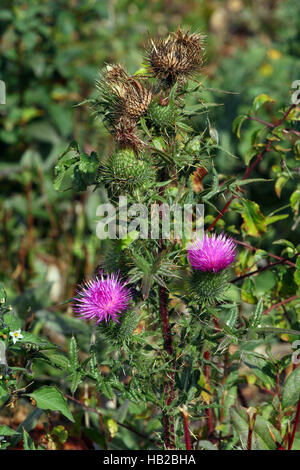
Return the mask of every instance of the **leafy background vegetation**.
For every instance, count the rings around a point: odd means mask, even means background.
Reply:
[[[214,165],[221,183],[234,175],[243,174],[252,157],[265,148],[267,129],[254,119],[242,119],[249,114],[276,126],[291,103],[291,83],[300,78],[299,41],[300,5],[291,0],[258,2],[242,0],[214,1],[71,1],[2,1],[0,10],[1,48],[1,79],[6,83],[6,104],[0,107],[1,160],[0,164],[1,280],[7,296],[6,305],[12,305],[15,315],[12,321],[10,310],[5,311],[8,328],[25,330],[24,337],[9,354],[9,365],[14,364],[15,377],[3,378],[0,387],[2,407],[0,424],[6,441],[3,446],[19,447],[22,438],[26,448],[43,445],[49,448],[90,448],[94,446],[127,449],[161,447],[159,435],[161,424],[158,416],[130,390],[126,399],[116,405],[113,383],[102,384],[95,361],[102,364],[102,373],[114,372],[115,362],[104,363],[106,345],[99,340],[90,358],[91,327],[74,317],[70,305],[65,301],[74,295],[76,285],[102,261],[105,250],[95,233],[97,205],[105,200],[105,191],[91,188],[81,192],[61,186],[58,192],[53,184],[56,161],[74,138],[85,153],[109,154],[113,144],[103,125],[92,116],[88,105],[77,107],[78,103],[95,96],[95,80],[101,67],[108,62],[123,63],[132,74],[141,67],[143,46],[149,34],[164,35],[180,26],[203,32],[207,35],[206,63],[200,80],[203,84],[201,98],[206,103],[215,104],[210,108],[209,121],[219,145],[215,149]],[[275,448],[294,417],[299,387],[299,369],[291,370],[291,343],[298,338],[283,331],[299,328],[299,303],[297,299],[300,274],[296,265],[300,227],[298,213],[300,197],[299,174],[299,131],[296,126],[296,115],[291,115],[286,127],[294,126],[292,135],[279,128],[278,140],[251,174],[251,178],[265,178],[266,182],[256,182],[243,187],[245,201],[233,200],[231,210],[215,225],[218,230],[224,229],[254,248],[240,250],[236,270],[237,277],[266,266],[269,252],[278,257],[290,259],[292,264],[283,263],[232,284],[231,299],[239,304],[240,315],[258,312],[261,306],[252,307],[263,297],[265,310],[283,300],[293,297],[293,301],[269,312],[263,326],[282,328],[281,334],[270,335],[257,344],[260,348],[232,371],[224,392],[213,391],[217,363],[209,361],[201,372],[202,401],[198,408],[199,417],[192,428],[200,448],[218,448],[220,433],[231,437],[223,443],[223,448],[244,446],[249,424],[245,410],[251,406],[258,410],[255,445],[259,448]],[[223,406],[222,419],[218,416],[219,428],[211,435],[199,418],[209,419],[211,398],[206,389],[213,392]],[[189,375],[188,358],[185,375],[181,377],[182,393],[185,397],[195,378]],[[86,380],[72,398],[79,381],[82,364],[88,357],[90,362]],[[204,114],[193,116],[193,126],[200,131],[206,124]],[[214,207],[206,205],[206,225],[212,223],[216,214]],[[222,195],[214,198],[214,204],[221,210],[226,202]],[[214,183],[209,173],[203,181],[204,188],[210,188]],[[237,402],[242,405],[229,418],[229,408]],[[264,344],[270,344],[273,355],[264,356]],[[95,382],[102,392],[101,398],[89,381]],[[234,341],[227,361],[234,360]],[[300,438],[296,436],[293,448],[300,448]],[[53,343],[61,348],[61,353],[51,349]],[[81,421],[86,431],[79,430]],[[263,420],[269,422],[270,433]]]

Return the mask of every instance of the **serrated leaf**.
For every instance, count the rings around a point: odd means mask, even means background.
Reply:
[[[263,310],[263,299],[261,298],[258,303],[256,307],[250,324],[251,328],[257,328],[261,321]]]
[[[62,393],[54,386],[44,386],[27,395],[31,397],[36,401],[38,407],[43,410],[47,410],[58,411],[60,412],[71,421],[74,422],[74,419],[70,411],[66,400]]]
[[[75,371],[77,370],[79,365],[78,354],[78,349],[76,340],[74,336],[72,336],[72,337],[69,344],[69,354],[70,364],[73,371]]]
[[[73,396],[76,391],[81,381],[81,377],[82,377],[81,373],[78,371],[74,371],[68,378],[71,382],[70,386],[70,390]]]
[[[233,330],[237,321],[239,314],[238,308],[236,304],[231,310],[228,319],[226,320],[226,324],[230,330]]]

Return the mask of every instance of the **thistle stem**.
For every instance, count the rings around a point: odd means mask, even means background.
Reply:
[[[183,417],[184,425],[184,429],[186,446],[186,450],[192,450],[191,439],[189,429],[189,420],[188,415],[185,409],[184,408],[180,408],[181,413]]]
[[[173,354],[173,350],[171,333],[167,309],[167,292],[165,287],[159,287],[159,305],[164,341],[164,347],[167,352],[171,357]],[[167,411],[163,411],[163,419],[164,437],[164,441],[166,449],[175,449],[174,426],[174,416],[169,416]],[[166,398],[166,405],[167,407],[171,404],[174,397],[174,371],[173,369],[170,375],[165,381],[164,384],[164,394]]]

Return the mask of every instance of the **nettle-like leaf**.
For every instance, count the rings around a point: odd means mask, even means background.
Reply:
[[[56,387],[52,386],[44,386],[27,395],[32,398],[36,401],[37,405],[40,409],[45,410],[59,411],[67,418],[74,423],[74,419],[70,411],[69,407],[65,398],[62,393]]]
[[[99,161],[98,157],[94,151],[89,155],[84,152],[81,152],[76,141],[73,141],[68,147],[65,152],[61,155],[55,168],[55,175],[54,188],[58,191],[65,191],[73,188],[77,191],[85,191],[89,185],[95,184]]]

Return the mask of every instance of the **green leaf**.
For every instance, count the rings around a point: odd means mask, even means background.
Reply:
[[[298,215],[300,199],[300,190],[298,189],[292,193],[290,197],[290,201],[291,207],[293,211],[295,216],[297,216]]]
[[[275,374],[266,358],[256,353],[242,352],[242,358],[243,362],[248,366],[256,377],[266,386],[272,387],[275,382]]]
[[[33,398],[36,402],[38,407],[43,410],[47,410],[58,411],[60,412],[71,421],[74,422],[74,419],[70,411],[66,400],[62,393],[54,386],[43,386],[32,393],[27,395]]]
[[[71,368],[74,372],[75,371],[77,370],[79,365],[78,354],[78,349],[76,340],[74,336],[72,336],[72,337],[69,344],[69,356]]]
[[[13,429],[12,429],[5,425],[1,425],[0,428],[0,436],[11,436],[19,434],[20,433]]]
[[[81,374],[79,371],[75,371],[67,378],[71,381],[70,390],[73,396],[76,391],[81,381]]]
[[[300,286],[300,257],[298,257],[296,261],[296,269],[294,273],[294,279],[297,285]]]
[[[289,217],[289,214],[279,214],[281,215],[267,216],[265,220],[267,226],[276,222],[280,220],[283,220]]]
[[[21,322],[19,318],[15,315],[9,313],[5,313],[7,314],[4,314],[3,318],[6,325],[10,330],[11,331],[15,331],[21,328]]]
[[[236,304],[231,310],[228,319],[226,320],[226,324],[230,330],[233,330],[237,321],[239,314],[238,307]]]
[[[252,304],[256,304],[257,302],[257,300],[254,294],[254,283],[252,279],[248,278],[246,278],[243,284],[241,292],[241,296],[242,300],[248,303]]]
[[[90,174],[89,177],[93,179],[97,170],[99,165],[99,161],[96,153],[92,152],[90,155],[83,153],[80,155],[79,170],[85,174]]]
[[[251,328],[255,328],[260,324],[262,316],[263,310],[263,299],[261,298],[258,303],[257,305],[250,324]]]
[[[242,204],[244,209],[241,214],[244,221],[242,228],[246,231],[248,235],[255,237],[259,237],[262,232],[266,232],[267,227],[266,226],[266,222],[265,218],[261,212],[259,206],[256,202],[248,200],[243,199]]]
[[[256,419],[252,437],[252,443],[251,450],[271,450],[276,449],[276,444],[272,438],[271,433],[273,434],[278,442],[282,441],[279,433],[270,422],[268,422],[259,416],[257,416]],[[231,415],[233,426],[237,433],[244,449],[247,449],[247,444],[249,427],[248,422],[248,416],[245,408],[232,407],[231,410]]]
[[[293,405],[296,404],[300,397],[300,367],[297,367],[288,377],[285,383],[283,388],[282,399],[282,407],[285,408]]]
[[[259,95],[254,99],[253,104],[254,110],[256,111],[264,104],[268,102],[274,102],[276,101],[269,96],[269,95],[263,93]]]
[[[35,428],[38,421],[40,417],[43,413],[43,411],[37,407],[26,417],[26,418],[18,427],[16,431],[18,434],[12,439],[10,447],[14,448],[22,438],[23,430],[24,429],[29,432],[30,431]]]
[[[234,119],[232,128],[233,132],[234,133],[236,134],[239,139],[240,137],[240,132],[242,125],[244,122],[244,121],[248,119],[247,115],[241,115],[239,116],[238,116]]]
[[[23,429],[23,444],[24,450],[36,450],[35,446],[32,440],[29,435],[25,429]]]

